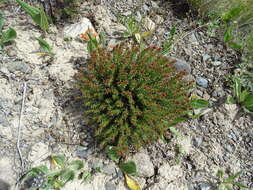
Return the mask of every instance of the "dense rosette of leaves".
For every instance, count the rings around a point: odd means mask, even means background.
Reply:
[[[95,127],[95,136],[102,147],[109,145],[114,145],[118,147],[119,152],[123,154],[128,152],[130,146],[137,149],[158,139],[163,135],[168,128],[169,124],[175,119],[185,114],[190,108],[189,100],[187,94],[191,84],[182,79],[185,73],[178,73],[173,66],[174,60],[161,56],[161,50],[152,46],[140,51],[139,45],[134,45],[128,48],[126,44],[119,44],[111,51],[101,47],[92,52],[88,68],[80,73],[80,87],[84,101],[85,106],[89,109],[84,112],[89,116],[91,125]]]

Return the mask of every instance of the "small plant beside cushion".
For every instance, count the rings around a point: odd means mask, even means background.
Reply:
[[[188,96],[188,91],[191,87],[191,83],[183,80],[182,77],[186,74],[177,72],[173,66],[174,60],[161,56],[161,49],[153,47],[149,47],[143,50],[137,45],[128,46],[124,43],[116,46],[110,51],[103,47],[99,47],[95,50],[91,52],[91,57],[86,70],[80,71],[79,76],[80,83],[79,83],[83,98],[84,103],[87,108],[85,113],[95,130],[95,136],[101,147],[112,145],[116,146],[120,154],[124,155],[129,152],[129,147],[137,149],[144,145],[150,144],[163,136],[168,129],[168,126],[177,118],[186,114],[190,108],[190,102]]]

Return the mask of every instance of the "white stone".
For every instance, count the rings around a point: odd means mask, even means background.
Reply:
[[[167,180],[168,181],[172,181],[176,180],[181,177],[183,176],[183,172],[182,168],[178,165],[170,166],[169,164],[165,164],[163,165],[159,168],[159,172],[160,176]]]
[[[50,151],[48,145],[45,144],[41,142],[34,144],[28,156],[28,160],[31,162],[33,167],[45,164],[45,160],[47,159],[50,154]]]
[[[148,31],[152,31],[155,30],[156,25],[155,24],[149,17],[145,17],[143,20],[143,24],[144,28]]]
[[[137,172],[140,177],[149,177],[153,175],[154,175],[154,167],[151,161],[149,156],[147,154],[143,153],[137,153],[132,157],[131,161],[132,159],[135,163],[137,168]]]
[[[94,31],[95,31],[94,26],[93,28],[92,24],[89,19],[88,19],[84,17],[80,20],[80,22],[73,24],[70,25],[65,27],[63,33],[65,38],[71,37],[72,38],[80,37],[81,34],[86,32],[89,29],[93,30]]]
[[[11,185],[13,185],[15,182],[15,174],[12,168],[14,164],[13,161],[6,157],[2,157],[1,159],[0,157],[0,179],[4,180],[7,183]]]

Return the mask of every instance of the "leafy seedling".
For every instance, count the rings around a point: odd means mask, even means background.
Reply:
[[[232,82],[233,96],[228,96],[227,99],[226,103],[237,103],[241,105],[243,109],[246,113],[253,113],[253,93],[250,93],[248,90],[244,89],[243,88],[242,82],[240,78],[241,77],[235,76],[232,77]]]
[[[120,157],[117,151],[116,147],[112,146],[108,146],[106,150],[106,153],[107,155],[112,161],[119,162]]]
[[[84,166],[83,162],[80,160],[74,160],[70,162],[66,160],[65,156],[61,155],[51,155],[50,158],[51,167],[50,169],[46,166],[44,165],[32,168],[27,172],[22,180],[22,183],[26,184],[27,179],[28,180],[32,180],[32,184],[28,187],[26,187],[30,190],[38,189],[39,190],[49,190],[56,189],[58,190],[65,186],[65,184],[69,182],[70,181],[74,180],[76,174],[81,172]],[[88,178],[88,175],[84,176],[83,172],[82,174],[81,179],[85,180],[86,179]],[[39,178],[40,180],[42,177],[42,183],[38,184],[36,184]],[[80,175],[79,176],[80,179]]]
[[[169,35],[167,39],[162,45],[163,51],[162,49],[161,55],[166,55],[171,49],[173,45],[174,39],[176,32],[176,28],[175,26],[173,27],[172,28],[169,33]]]
[[[193,98],[190,103],[191,103],[191,108],[192,106],[193,111],[190,111],[188,114],[189,117],[194,119],[197,118],[198,118],[206,113],[208,109],[207,109],[209,105],[209,102],[203,99],[199,99]]]
[[[43,55],[47,55],[52,56],[55,54],[53,53],[52,52],[52,48],[48,43],[48,42],[41,38],[36,38],[36,39],[38,42],[42,50],[42,52],[39,52]]]
[[[247,188],[246,186],[242,184],[237,182],[236,179],[240,176],[242,172],[238,172],[234,174],[227,177],[228,178],[224,177],[224,172],[222,170],[218,170],[218,171],[216,175],[216,176],[218,179],[217,186],[216,190],[233,190],[233,185],[241,189]]]
[[[127,161],[129,162],[121,163],[119,166],[122,171],[123,172],[130,175],[136,175],[137,173],[136,165],[135,162],[131,161]]]
[[[16,1],[27,14],[31,16],[32,20],[38,25],[39,25],[42,30],[44,31],[48,31],[49,26],[49,22],[47,17],[43,9],[42,8],[38,8],[31,6],[25,2],[20,0],[16,0]]]
[[[17,33],[16,32],[13,28],[10,28],[5,31],[2,31],[0,34],[0,50],[2,49],[4,45],[11,42],[17,37]]]

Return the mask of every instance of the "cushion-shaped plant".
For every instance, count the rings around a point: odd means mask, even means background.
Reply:
[[[115,145],[122,156],[128,152],[130,147],[137,149],[158,139],[168,130],[168,126],[177,118],[186,114],[190,110],[190,105],[188,95],[188,91],[191,87],[191,83],[183,80],[184,73],[177,72],[173,66],[174,60],[161,55],[161,49],[155,47],[151,47],[141,50],[138,45],[127,46],[125,43],[117,45],[111,52],[107,48],[100,47],[92,52],[87,68],[80,72],[80,87],[82,94],[84,103],[87,108],[85,112],[89,119],[91,125],[95,127],[95,136],[102,148],[108,145]]]

